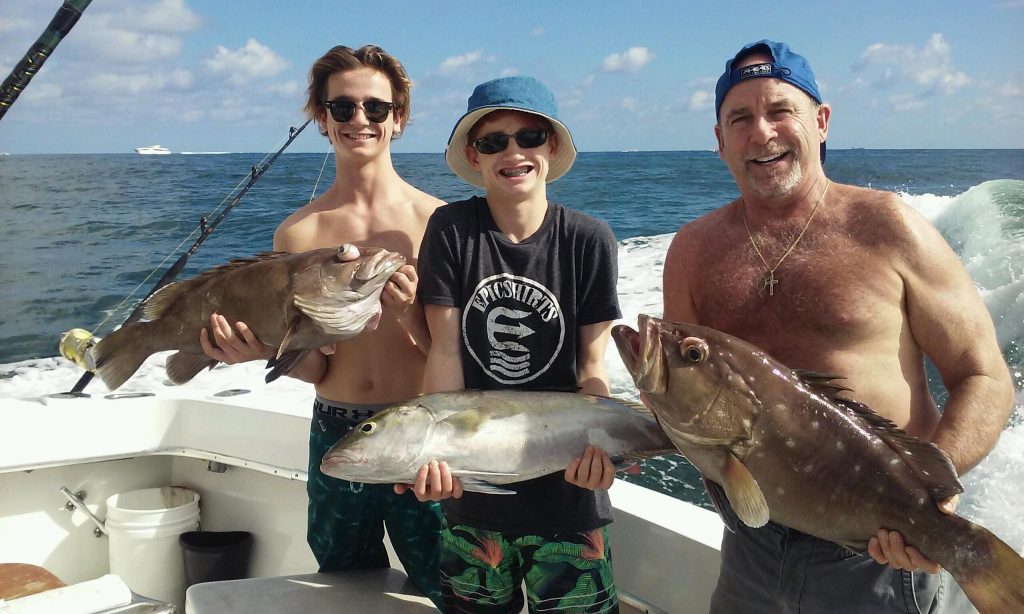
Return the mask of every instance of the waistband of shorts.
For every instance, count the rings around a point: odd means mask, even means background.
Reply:
[[[314,416],[340,419],[352,424],[356,424],[365,420],[393,404],[386,403],[369,404],[349,403],[344,403],[326,399],[317,395],[313,404]]]

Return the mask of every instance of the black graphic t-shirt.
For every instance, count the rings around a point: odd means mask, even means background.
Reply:
[[[576,390],[578,331],[583,326],[620,318],[616,291],[617,245],[608,224],[571,209],[550,203],[542,226],[523,242],[514,243],[496,227],[485,198],[475,197],[438,208],[429,220],[419,255],[419,297],[422,303],[454,307],[461,310],[462,362],[466,389],[499,389]],[[593,529],[612,521],[607,492],[594,493],[565,482],[562,472],[516,484],[517,496],[465,493],[461,500],[449,499],[441,503],[450,523],[511,532],[544,532]]]

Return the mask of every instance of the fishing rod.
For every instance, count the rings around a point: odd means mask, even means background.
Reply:
[[[91,0],[65,0],[45,30],[0,86],[0,120],[2,118],[57,46],[76,24]]]
[[[173,281],[184,267],[189,259],[248,191],[262,176],[274,162],[305,128],[313,120],[309,118],[299,128],[289,127],[289,136],[283,145],[268,159],[260,164],[251,167],[248,182],[224,209],[210,222],[204,216],[200,221],[200,235],[191,246],[166,271],[142,300],[121,324],[123,325],[139,320],[143,313],[146,300],[159,290]],[[94,372],[89,370],[87,351],[95,342],[91,332],[75,329],[64,334],[61,340],[61,353],[80,366],[87,369],[68,394],[80,394],[94,377]]]

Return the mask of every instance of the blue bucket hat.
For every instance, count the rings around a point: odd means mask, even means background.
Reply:
[[[734,86],[747,79],[754,78],[775,78],[789,83],[805,92],[820,105],[822,100],[812,69],[804,57],[792,51],[787,44],[765,39],[745,45],[734,57],[726,62],[725,70],[716,84],[716,122],[719,118],[721,107],[727,94]],[[772,63],[760,63],[737,68],[732,67],[742,59],[756,52],[766,52],[772,59]],[[823,163],[826,155],[825,142],[820,144],[820,158]]]
[[[557,118],[558,110],[553,93],[541,82],[531,77],[515,76],[492,80],[477,86],[468,100],[468,110],[457,122],[447,142],[445,153],[446,162],[457,175],[472,186],[484,187],[482,174],[471,167],[464,149],[468,144],[468,135],[473,126],[486,115],[497,110],[514,110],[538,115],[547,119],[553,127],[558,139],[558,152],[551,158],[547,181],[551,182],[563,176],[572,166],[576,157],[576,150],[570,133],[565,125]]]

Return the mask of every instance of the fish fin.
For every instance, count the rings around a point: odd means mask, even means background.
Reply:
[[[186,282],[199,281],[205,281],[211,278],[236,269],[256,263],[291,255],[289,252],[272,251],[270,252],[262,252],[250,257],[234,259],[225,264],[210,268],[190,279]],[[185,282],[176,282],[179,283],[187,283]]]
[[[594,395],[602,398],[607,399],[649,417],[657,419],[656,415],[645,405],[643,403],[626,399],[610,396]]]
[[[612,457],[610,459],[614,467],[615,472],[630,472],[633,468],[638,466],[639,459],[628,458],[624,457]]]
[[[318,294],[312,295],[295,292],[293,299],[293,303],[302,313],[313,321],[322,329],[340,334],[350,332],[353,336],[361,331],[361,327],[369,318],[365,309],[349,308],[359,301],[376,301],[376,311],[380,311],[379,297],[363,296],[356,292],[343,293],[339,296],[330,298]]]
[[[174,302],[176,301],[183,291],[187,291],[190,287],[184,282],[178,282],[169,284],[160,289],[144,301],[143,306],[143,318],[149,320],[153,320],[161,317]]]
[[[729,531],[735,533],[735,531],[725,511],[728,509],[727,496],[721,485],[703,476],[702,480],[710,501],[722,519],[725,526]]]
[[[169,357],[166,363],[166,372],[170,380],[176,384],[183,384],[189,381],[205,368],[212,368],[219,362],[204,354],[190,353],[179,351]]]
[[[289,254],[285,252],[263,252],[251,257],[235,259],[225,264],[208,269],[188,280],[168,284],[149,297],[143,304],[143,317],[150,320],[160,318],[177,300],[181,294],[190,292],[202,285],[212,278],[227,272],[262,261],[275,259]]]
[[[645,451],[641,454],[624,453],[616,456],[610,456],[611,461],[615,467],[616,471],[623,471],[635,466],[642,461],[655,456],[680,455],[679,449],[673,447],[668,449],[649,451]]]
[[[275,357],[272,361],[281,359],[282,356],[293,349],[290,345],[295,337],[299,327],[300,317],[296,316],[292,320],[278,348],[278,351]],[[272,366],[268,361],[268,368]]]
[[[99,341],[91,351],[96,366],[95,372],[110,390],[115,390],[126,382],[155,350],[145,342],[153,337],[144,333],[149,324],[141,321],[124,325]]]
[[[269,359],[265,368],[272,369],[267,374],[265,378],[265,382],[270,383],[278,378],[282,375],[286,374],[307,354],[309,350],[292,350],[276,357]]]
[[[518,493],[506,487],[496,485],[481,479],[459,475],[464,491],[468,491],[488,494],[501,495],[513,495]]]
[[[516,473],[488,471],[472,470],[458,469],[452,471],[453,475],[456,475],[461,478],[464,476],[476,477],[477,476],[506,477],[516,477],[520,475]]]
[[[769,521],[769,509],[765,498],[758,484],[747,468],[734,456],[730,453],[723,469],[724,483],[722,484],[729,502],[739,519],[748,526],[758,528],[764,526]]]
[[[865,404],[847,399],[833,398],[836,403],[850,410],[857,417],[867,424],[871,431],[877,435],[906,462],[934,500],[941,501],[965,491],[947,454],[932,443],[923,441],[908,434],[888,419],[876,413]]]
[[[836,393],[853,390],[844,386],[834,383],[833,380],[842,379],[847,379],[843,376],[835,374],[828,374],[815,371],[799,369],[792,370],[804,384],[814,392],[830,398],[835,398]]]

